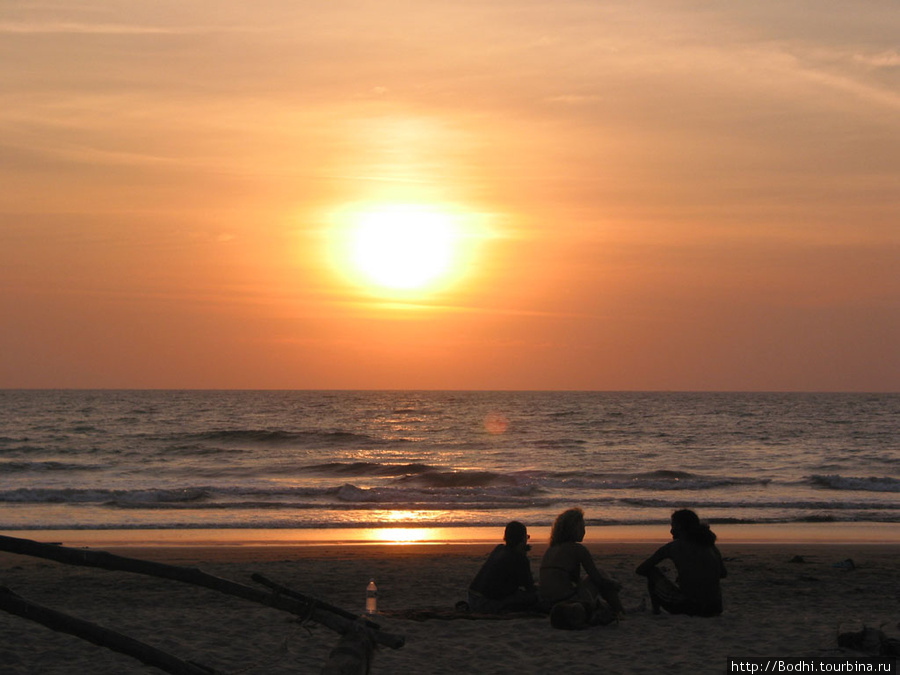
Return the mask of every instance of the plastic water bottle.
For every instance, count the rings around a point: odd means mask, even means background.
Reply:
[[[377,611],[377,599],[378,591],[374,579],[370,579],[366,589],[366,604],[365,608],[367,614],[375,614]]]

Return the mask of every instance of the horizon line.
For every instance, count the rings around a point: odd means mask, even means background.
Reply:
[[[353,392],[388,393],[392,392],[453,393],[582,393],[629,394],[817,394],[898,395],[900,391],[890,390],[832,390],[748,389],[744,390],[734,389],[543,389],[516,388],[512,389],[469,388],[308,388],[188,387],[0,387],[2,392],[17,391],[126,392],[169,392],[174,391],[199,392]]]

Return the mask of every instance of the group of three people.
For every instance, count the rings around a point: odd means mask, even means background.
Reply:
[[[586,531],[583,510],[574,508],[563,512],[556,518],[551,531],[550,543],[541,560],[538,585],[534,581],[527,553],[530,549],[527,528],[522,522],[512,521],[505,527],[504,542],[494,549],[470,585],[468,599],[470,611],[489,613],[508,611],[537,610],[551,613],[551,621],[558,611],[576,609],[581,616],[576,622],[597,624],[608,623],[625,613],[619,595],[621,585],[598,569],[589,551],[582,543]],[[683,509],[671,514],[672,541],[660,548],[636,568],[636,573],[646,577],[653,611],[698,616],[714,616],[723,612],[720,579],[727,575],[721,555],[715,544],[716,536],[691,510]],[[678,578],[673,583],[656,565],[667,559],[673,562]]]

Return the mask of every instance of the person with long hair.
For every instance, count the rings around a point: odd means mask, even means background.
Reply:
[[[539,593],[542,607],[550,613],[553,620],[553,606],[580,603],[584,609],[584,619],[588,624],[608,623],[625,613],[618,595],[622,585],[607,576],[598,569],[589,551],[582,543],[586,531],[583,511],[579,508],[571,508],[557,516],[551,531],[550,544],[543,557],[540,567]],[[581,577],[582,569],[587,576]]]
[[[706,617],[717,616],[723,611],[720,581],[727,573],[720,553],[715,544],[716,536],[706,524],[702,523],[694,510],[683,509],[673,513],[671,517],[671,533],[673,540],[660,548],[636,568],[636,573],[647,578],[653,612],[659,615],[661,608],[672,614],[681,614]],[[678,576],[674,583],[656,566],[667,558],[674,563]]]

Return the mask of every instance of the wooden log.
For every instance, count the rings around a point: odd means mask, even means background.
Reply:
[[[334,649],[331,651],[322,671],[322,675],[367,675],[370,671],[374,650],[374,645],[369,635],[358,623],[341,637]]]
[[[50,609],[27,600],[5,587],[0,587],[0,609],[10,613],[39,623],[53,630],[70,634],[100,646],[125,654],[173,675],[216,675],[217,671],[202,665],[182,660],[172,655],[130,637],[90,622]]]
[[[255,573],[251,575],[251,579],[269,588],[277,593],[308,603],[316,602],[324,609],[346,618],[352,622],[362,621],[366,627],[376,629],[380,628],[378,624],[370,620],[361,617],[336,606],[332,605],[279,584],[270,580],[262,575]]]
[[[49,559],[66,564],[129,572],[163,578],[204,587],[255,602],[310,619],[342,634],[347,632],[356,622],[326,609],[318,602],[308,602],[275,593],[267,593],[259,589],[208,574],[196,568],[183,567],[115,555],[107,552],[72,548],[0,535],[0,550],[25,555]],[[402,647],[405,642],[405,637],[383,632],[377,628],[365,627],[376,643],[396,649]]]

